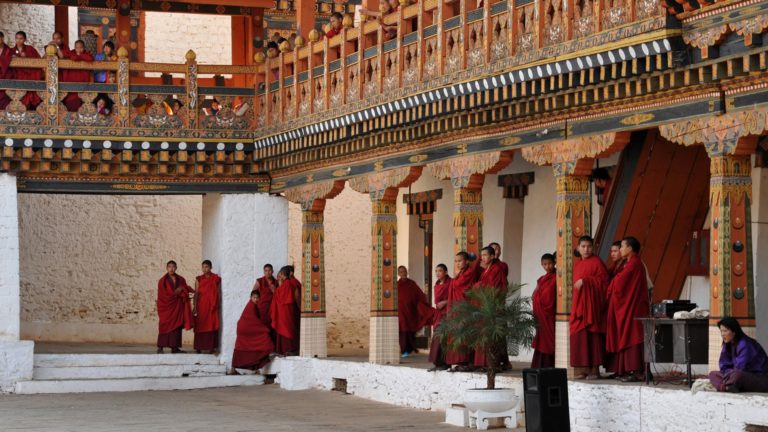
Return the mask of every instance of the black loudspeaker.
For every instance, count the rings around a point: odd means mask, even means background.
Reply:
[[[566,369],[548,368],[523,370],[526,432],[570,432],[569,410],[567,387],[567,374]]]

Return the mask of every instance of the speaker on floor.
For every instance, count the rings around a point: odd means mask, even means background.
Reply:
[[[526,432],[570,432],[568,396],[567,391],[567,374],[566,369],[550,368],[542,368],[538,369],[523,369]]]

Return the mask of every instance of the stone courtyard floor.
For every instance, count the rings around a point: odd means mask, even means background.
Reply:
[[[461,431],[462,428],[441,424],[445,413],[403,408],[370,401],[339,393],[315,390],[303,391],[283,391],[276,384],[263,386],[179,391],[74,394],[52,395],[0,395],[0,429],[4,431],[99,432],[124,431],[198,431],[205,432],[292,431],[390,431],[411,430],[423,432],[438,431]]]

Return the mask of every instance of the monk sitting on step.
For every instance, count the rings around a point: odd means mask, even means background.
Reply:
[[[258,290],[252,290],[249,302],[246,305],[237,324],[237,336],[232,361],[232,367],[231,374],[237,374],[236,369],[245,369],[256,370],[265,366],[270,360],[269,356],[274,351],[275,347],[270,336],[270,329],[264,322],[259,306],[260,295]]]

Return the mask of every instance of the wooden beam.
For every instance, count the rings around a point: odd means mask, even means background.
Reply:
[[[199,4],[212,4],[217,5],[241,7],[250,8],[274,8],[275,4],[274,0],[185,0],[184,3]]]

